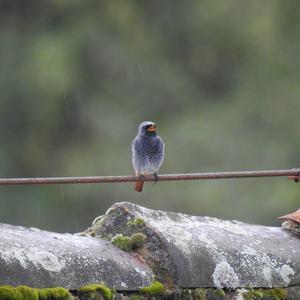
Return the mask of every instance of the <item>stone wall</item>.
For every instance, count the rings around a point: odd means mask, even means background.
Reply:
[[[44,288],[60,287],[70,291],[65,297],[81,299],[100,299],[104,297],[119,299],[140,299],[155,297],[159,299],[300,299],[300,238],[280,228],[246,224],[238,221],[230,221],[207,217],[192,216],[179,213],[156,211],[129,203],[116,203],[102,216],[98,217],[86,231],[75,235],[54,233],[32,228],[0,224],[0,289],[0,299],[22,299],[22,289],[14,287],[25,285],[34,289],[37,299],[57,299],[51,296],[42,298]],[[19,298],[7,298],[7,293],[21,295]],[[11,285],[10,289],[2,285]]]

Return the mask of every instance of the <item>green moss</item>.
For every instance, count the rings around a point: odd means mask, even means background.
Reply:
[[[144,234],[140,233],[136,233],[132,235],[130,239],[132,246],[133,249],[139,248],[143,245],[146,240],[146,236]]]
[[[127,222],[127,226],[132,227],[141,227],[145,225],[145,221],[141,218],[137,217],[139,218],[135,218],[134,220],[130,220]]]
[[[0,286],[0,300],[22,300],[22,296],[21,292],[14,287],[10,286]]]
[[[254,300],[258,299],[267,298],[274,300],[282,300],[287,298],[287,291],[283,288],[272,288],[270,289],[252,289],[243,294],[243,298],[246,300]]]
[[[164,293],[165,292],[165,288],[163,284],[157,281],[156,281],[151,284],[151,285],[144,287],[140,289],[141,293],[147,294],[150,295],[160,295]]]
[[[67,289],[59,287],[56,287],[52,288],[48,288],[40,289],[38,290],[39,300],[68,300],[73,299],[73,298]]]
[[[123,234],[116,234],[111,240],[112,243],[119,248],[127,252],[132,251],[132,246],[130,240],[131,239],[127,236],[123,236]]]
[[[103,284],[90,284],[79,289],[79,293],[80,295],[85,294],[83,295],[88,296],[93,299],[96,298],[96,294],[99,293],[107,300],[111,300],[113,296],[113,294],[111,290],[106,286]]]
[[[221,297],[225,297],[225,293],[223,289],[216,289],[215,292],[216,295]]]
[[[124,236],[122,235],[124,234],[118,234],[111,239],[111,241],[114,245],[123,250],[129,252],[136,249],[141,247],[145,241],[146,240],[146,236],[144,234],[140,233],[136,233],[131,236],[132,237]]]
[[[263,291],[263,295],[269,297],[273,298],[275,300],[279,300],[286,299],[288,295],[286,290],[283,288],[274,288],[270,289],[262,290]]]
[[[252,300],[261,299],[263,297],[263,293],[258,290],[254,290],[252,289],[244,293],[243,294],[243,299],[248,300]]]
[[[263,298],[264,294],[260,291],[254,291],[255,298],[256,297],[258,298],[256,299],[260,299]]]
[[[17,289],[21,294],[22,295],[22,299],[27,300],[38,300],[39,298],[38,291],[39,290],[35,289],[25,286],[18,286]]]
[[[141,296],[137,295],[131,295],[129,299],[132,300],[143,300],[143,298]]]
[[[196,288],[196,296],[197,298],[195,299],[201,300],[205,300],[206,298],[206,290],[202,288],[198,288],[197,290]]]
[[[11,287],[13,286],[0,286],[0,300],[56,300],[69,300],[73,299],[73,298],[69,292],[69,291],[63,288],[51,288],[39,289],[35,289],[25,286]]]

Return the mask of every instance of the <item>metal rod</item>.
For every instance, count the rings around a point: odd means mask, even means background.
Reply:
[[[295,169],[279,170],[271,170],[249,171],[218,172],[202,173],[174,174],[168,174],[158,175],[158,180],[161,181],[193,180],[218,179],[241,178],[266,177],[288,177],[292,179],[299,179],[300,168],[293,168]],[[106,176],[72,177],[56,177],[34,178],[0,178],[0,185],[23,185],[46,184],[80,184],[103,183],[126,182],[133,182],[137,180],[137,177],[132,175],[127,175],[123,176]],[[151,175],[143,176],[143,181],[155,181],[155,176]]]

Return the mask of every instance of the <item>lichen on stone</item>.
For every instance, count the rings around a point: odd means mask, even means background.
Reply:
[[[239,279],[237,275],[231,265],[226,261],[222,261],[216,265],[213,275],[212,275],[214,283],[217,288],[222,288],[224,287],[230,289],[235,289],[239,284]]]
[[[92,226],[86,229],[84,232],[78,233],[78,235],[83,236],[87,236],[96,237],[98,231],[100,227],[101,229],[102,224],[106,218],[106,215],[102,215],[95,218],[92,223]]]
[[[166,290],[164,286],[161,282],[157,281],[156,281],[151,284],[152,285],[146,286],[140,289],[140,292],[144,294],[151,295],[162,295]]]
[[[140,233],[136,233],[131,236],[132,237],[125,236],[122,234],[118,234],[114,236],[111,240],[112,243],[119,248],[125,251],[129,252],[139,248],[142,246],[146,239],[146,237],[144,234]]]
[[[79,295],[82,296],[88,297],[88,299],[98,299],[97,294],[101,294],[106,300],[110,300],[114,297],[113,296],[112,290],[103,284],[90,284],[79,289],[78,292]]]

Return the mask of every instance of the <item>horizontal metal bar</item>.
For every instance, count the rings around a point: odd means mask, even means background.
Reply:
[[[290,177],[293,179],[298,178],[300,172],[300,168],[293,168],[295,169],[279,170],[271,170],[249,171],[216,172],[204,173],[171,174],[166,174],[158,175],[158,180],[161,181],[195,180],[218,179],[241,178],[266,177]],[[98,176],[76,177],[56,177],[34,178],[0,178],[0,185],[23,185],[46,184],[80,184],[103,183],[126,182],[135,182],[138,177],[131,175],[125,175],[123,176]],[[143,176],[143,181],[155,181],[155,176],[151,175]]]

